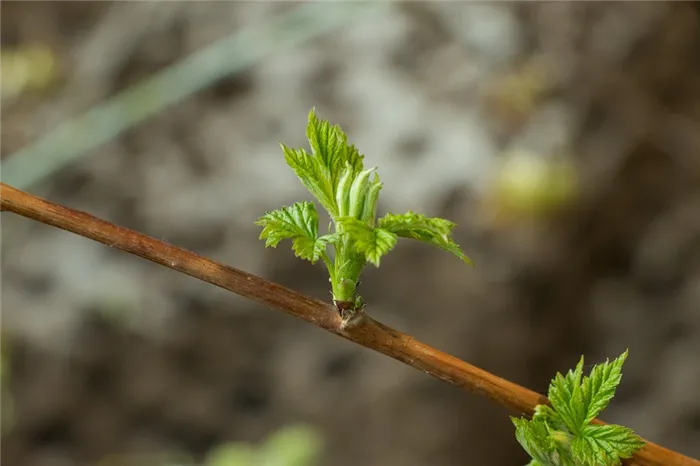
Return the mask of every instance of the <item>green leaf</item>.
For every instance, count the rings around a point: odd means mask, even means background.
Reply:
[[[376,170],[376,166],[367,170],[360,172],[355,178],[350,188],[349,197],[349,211],[348,215],[366,223],[367,219],[362,218],[362,214],[369,189],[369,178],[372,172]]]
[[[318,235],[318,216],[314,204],[307,201],[303,201],[274,211],[268,212],[254,223],[264,228],[259,237],[266,240],[266,247],[276,247],[279,242],[285,239],[293,239],[303,237],[311,238],[315,240]]]
[[[581,386],[580,397],[580,401],[585,411],[584,422],[586,424],[590,423],[604,409],[605,409],[614,396],[616,389],[620,382],[622,375],[621,373],[622,367],[628,355],[628,349],[623,354],[611,363],[607,359],[605,363],[594,366],[589,377],[584,377]]]
[[[379,193],[383,185],[380,181],[378,174],[375,173],[374,179],[370,181],[371,173],[376,170],[376,167],[363,171],[357,172],[348,164],[340,179],[336,192],[336,200],[338,207],[339,217],[350,216],[369,224],[370,226],[374,226]]]
[[[344,196],[348,194],[349,185],[363,169],[363,162],[364,156],[353,146],[348,145],[346,135],[338,125],[331,126],[328,121],[318,119],[312,108],[309,117],[306,134],[312,150],[311,154],[302,149],[293,149],[281,144],[287,164],[293,169],[299,179],[333,218],[347,214],[339,206],[345,202]],[[344,174],[347,174],[346,186],[339,190],[339,185]]]
[[[336,202],[338,210],[338,216],[340,217],[349,215],[350,206],[350,190],[356,175],[351,165],[347,163],[345,168],[336,188]]]
[[[287,164],[292,168],[301,182],[328,212],[333,216],[338,216],[338,211],[335,199],[335,187],[329,177],[328,170],[322,163],[319,158],[309,154],[304,149],[291,149],[282,144],[281,145]]]
[[[547,425],[543,421],[529,420],[522,418],[516,418],[511,416],[510,418],[516,429],[516,439],[532,459],[543,465],[549,465],[553,463],[552,456],[555,452],[555,448],[552,441],[550,440]]]
[[[585,465],[597,466],[602,465],[610,466],[620,464],[620,458],[628,458],[644,446],[645,442],[629,428],[617,425],[587,425],[583,430],[582,435],[573,439],[571,449],[575,459]]]
[[[584,360],[582,356],[574,371],[569,371],[565,377],[560,374],[556,375],[550,386],[548,395],[553,407],[571,432],[579,435],[584,426],[588,425],[609,403],[614,396],[616,388],[621,380],[621,370],[628,353],[627,351],[612,363],[608,361],[593,367],[590,376],[582,377],[582,372]]]
[[[379,193],[383,185],[380,181],[379,176],[376,172],[374,178],[370,183],[366,193],[366,197],[364,201],[363,209],[360,215],[360,219],[374,226],[376,215]]]
[[[259,237],[266,240],[266,247],[276,247],[280,241],[287,239],[293,240],[292,247],[296,256],[314,263],[321,258],[328,244],[335,242],[339,238],[335,233],[318,237],[318,215],[313,203],[305,201],[267,213],[258,219],[255,224],[264,227]]]
[[[590,423],[610,402],[621,379],[621,368],[629,352],[625,351],[622,355],[612,362],[607,361],[592,368],[590,376],[583,376],[583,356],[579,361],[575,369],[564,375],[558,373],[552,381],[549,388],[549,398],[552,406],[537,405],[531,424],[516,424],[516,438],[537,462],[548,465],[552,464],[564,466],[610,466],[620,464],[620,458],[629,458],[644,445],[644,441],[629,428],[615,425],[591,425]],[[542,451],[549,454],[549,459],[543,457]]]
[[[552,429],[556,431],[566,431],[569,429],[563,421],[560,415],[549,406],[547,405],[537,405],[535,408],[535,412],[532,419],[535,420],[540,420],[544,422]]]
[[[327,245],[335,243],[339,236],[336,234],[327,234],[315,239],[307,237],[301,237],[294,239],[292,247],[296,256],[314,263],[320,259],[326,251]]]
[[[315,114],[315,109],[312,109],[309,114],[306,134],[314,156],[327,169],[328,179],[334,191],[343,172],[348,164],[355,175],[363,170],[363,157],[354,146],[349,146],[347,142],[347,136],[339,125],[331,125],[327,120],[319,120]]]
[[[379,219],[378,226],[401,237],[414,239],[434,245],[453,254],[471,266],[475,264],[464,254],[459,246],[455,243],[451,237],[452,229],[456,226],[453,222],[440,218],[429,218],[424,215],[409,211],[408,213],[401,215],[390,213]]]
[[[561,373],[557,373],[555,377],[551,382],[549,388],[548,397],[554,409],[568,429],[575,434],[579,434],[581,429],[584,425],[585,413],[585,407],[580,403],[574,403],[572,402],[580,390],[580,383],[584,360],[582,356],[574,371],[569,370],[565,377]]]
[[[354,250],[363,255],[367,261],[379,268],[380,263],[380,258],[393,249],[397,241],[397,235],[383,228],[373,228],[366,223],[352,217],[342,217],[337,220],[344,233],[350,241]]]

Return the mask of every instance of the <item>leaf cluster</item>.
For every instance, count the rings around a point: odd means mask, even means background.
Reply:
[[[552,407],[538,404],[532,420],[510,417],[516,428],[516,439],[532,458],[529,466],[606,466],[619,465],[622,458],[629,458],[644,445],[643,440],[630,429],[619,425],[595,425],[591,423],[611,401],[621,380],[621,369],[628,354],[627,350],[615,360],[594,366],[589,376],[583,376],[583,356],[574,370],[565,375],[558,373],[550,383],[548,395]]]
[[[304,201],[269,212],[257,219],[256,224],[263,227],[260,238],[266,240],[266,246],[275,247],[283,240],[290,239],[296,256],[314,263],[322,259],[329,270],[335,299],[344,299],[353,294],[362,269],[368,262],[379,268],[382,257],[394,248],[399,237],[417,240],[436,246],[453,254],[468,264],[474,265],[450,236],[455,223],[439,218],[431,218],[412,212],[400,215],[391,213],[377,219],[377,205],[382,184],[374,167],[365,170],[364,157],[355,146],[348,143],[346,135],[340,127],[318,119],[313,108],[309,114],[306,134],[311,150],[289,148],[281,143],[285,159],[301,182],[328,213],[335,231],[319,234],[319,217],[313,202]],[[329,247],[333,247],[334,263],[328,253]]]

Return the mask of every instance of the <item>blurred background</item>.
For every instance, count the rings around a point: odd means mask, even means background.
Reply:
[[[314,105],[320,117],[341,125],[384,180],[379,212],[412,210],[457,221],[456,239],[478,266],[472,270],[450,255],[417,243],[401,242],[378,269],[368,268],[361,285],[373,317],[487,370],[545,394],[551,376],[574,366],[582,353],[590,365],[630,349],[621,387],[603,419],[631,427],[644,437],[691,456],[700,457],[700,9],[696,2],[488,2],[283,3],[261,2],[2,2],[2,181],[327,300],[330,294],[323,268],[295,259],[290,248],[265,249],[253,221],[267,210],[310,197],[284,162],[278,143],[304,148],[306,116]],[[113,465],[300,466],[525,464],[506,410],[306,324],[160,266],[12,214],[2,214],[2,463],[23,466]]]

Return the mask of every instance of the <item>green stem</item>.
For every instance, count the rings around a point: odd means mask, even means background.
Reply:
[[[323,252],[321,257],[329,273],[330,279],[332,284],[335,280],[335,271],[334,266],[330,259],[330,258],[327,253],[328,252]]]
[[[333,281],[333,296],[336,301],[354,302],[357,298],[356,291],[356,287],[364,265],[364,258],[355,253],[349,244],[343,243],[337,249],[335,275]]]
[[[333,217],[330,217],[335,228],[335,232],[341,237],[334,245],[335,255],[334,271],[330,272],[333,298],[336,302],[352,303],[353,311],[361,301],[356,292],[358,281],[366,262],[363,256],[356,253],[346,237],[343,236],[344,231],[341,225],[337,223]]]

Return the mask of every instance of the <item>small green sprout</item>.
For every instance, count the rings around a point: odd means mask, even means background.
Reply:
[[[613,361],[594,366],[589,376],[582,376],[583,364],[583,356],[574,371],[569,371],[566,376],[558,373],[550,384],[548,396],[552,406],[538,405],[532,419],[510,417],[516,428],[516,439],[532,458],[528,466],[608,466],[619,465],[622,458],[628,458],[644,446],[644,441],[629,428],[618,425],[595,425],[590,423],[611,401],[621,380],[621,368],[629,352],[625,351],[620,357]]]
[[[474,265],[450,236],[455,224],[445,219],[428,217],[412,212],[401,215],[389,213],[377,220],[377,203],[382,186],[375,168],[364,169],[364,157],[354,146],[348,144],[346,135],[340,127],[318,119],[313,108],[309,115],[306,133],[312,152],[281,145],[287,163],[294,171],[302,183],[329,214],[331,221],[328,234],[319,235],[319,218],[314,203],[305,201],[270,212],[259,218],[255,223],[263,228],[260,238],[266,240],[266,247],[275,247],[284,239],[292,240],[292,248],[296,256],[314,263],[322,259],[329,272],[334,303],[345,320],[350,319],[364,309],[365,303],[356,292],[363,269],[369,263],[379,268],[382,257],[395,247],[398,237],[410,238],[434,245],[453,254],[468,264]],[[329,253],[329,245],[333,251],[332,259]]]

